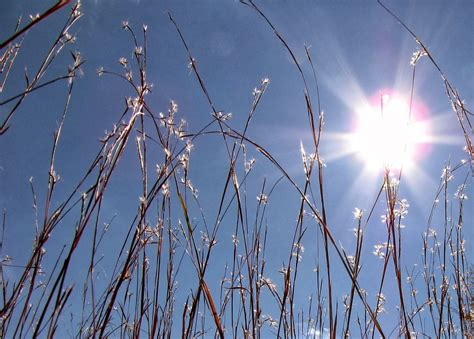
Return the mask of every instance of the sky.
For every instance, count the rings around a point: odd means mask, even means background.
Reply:
[[[121,25],[124,20],[138,33],[147,24],[147,79],[154,85],[147,102],[158,112],[166,112],[171,99],[178,104],[178,117],[186,119],[190,130],[195,132],[211,120],[211,110],[188,63],[187,53],[168,15],[172,14],[184,36],[217,110],[232,114],[230,125],[241,131],[253,100],[252,91],[267,77],[270,83],[248,129],[248,137],[267,149],[300,187],[305,183],[300,150],[301,144],[311,153],[311,139],[301,78],[288,52],[257,13],[235,0],[208,1],[84,0],[81,5],[84,15],[72,29],[78,40],[67,49],[80,52],[85,62],[75,87],[57,152],[56,169],[61,177],[52,203],[58,204],[74,186],[100,147],[99,141],[120,117],[125,98],[133,94],[123,81],[113,76],[97,76],[98,68],[120,72],[119,57],[132,59],[133,41]],[[353,134],[358,119],[357,110],[367,104],[377,107],[381,95],[388,93],[409,99],[413,67],[409,63],[418,46],[408,32],[375,1],[261,1],[255,2],[287,41],[308,79],[310,93],[315,103],[316,93],[310,65],[305,55],[305,46],[309,47],[317,74],[325,120],[320,152],[325,161],[325,187],[328,221],[338,244],[347,249],[354,247],[354,207],[368,215],[383,179],[381,172],[369,169],[364,155],[352,153],[349,135]],[[44,205],[53,132],[57,129],[67,92],[66,82],[59,82],[29,95],[11,120],[8,132],[0,137],[0,209],[7,211],[2,256],[10,255],[15,265],[22,265],[30,251],[35,219],[29,179],[33,178],[40,208]],[[448,101],[441,76],[425,56],[417,64],[414,90],[415,116],[424,122],[429,136],[423,143],[413,165],[403,173],[399,197],[407,199],[410,205],[403,230],[405,267],[409,270],[420,261],[421,241],[444,167],[468,159],[459,125]],[[418,35],[469,107],[474,100],[473,1],[387,1],[386,4]],[[100,251],[104,252],[103,275],[107,277],[120,243],[137,210],[140,193],[140,177],[135,146],[130,143],[108,188],[101,221],[115,220]],[[276,188],[267,205],[265,220],[269,230],[266,252],[268,274],[281,287],[280,267],[287,259],[298,212],[299,195],[284,179]],[[216,207],[227,173],[226,152],[219,135],[209,135],[195,140],[191,158],[191,179],[199,194],[200,205],[209,221],[216,217]],[[0,101],[20,92],[24,86],[24,71],[32,75],[64,21],[69,9],[63,9],[28,32]],[[302,241],[305,248],[298,279],[297,304],[303,305],[315,288],[314,266],[318,256],[318,228],[308,219],[308,231]],[[386,205],[377,203],[374,219],[368,224],[361,285],[370,287],[373,272],[380,272],[383,263],[372,254],[373,246],[386,240],[386,227],[379,221]],[[255,213],[257,196],[264,180],[271,186],[282,176],[253,146],[247,145],[248,159],[255,158],[256,162],[245,188],[249,205],[249,214]],[[40,1],[0,2],[0,41],[9,36],[18,18],[41,12],[55,1]],[[217,281],[222,277],[235,226],[230,216],[219,231],[216,248],[207,276],[210,281]],[[180,309],[190,288],[195,288],[196,275],[186,255],[178,279],[180,285],[176,303]],[[388,312],[381,316],[388,329],[396,326],[396,290],[393,278],[387,284]],[[75,224],[65,220],[55,234],[50,257],[68,243]],[[467,253],[472,254],[473,199],[466,201],[464,221]],[[466,193],[470,199],[473,192],[469,165],[456,172],[451,188],[450,201],[458,185],[467,177]],[[51,66],[45,80],[63,74],[71,62],[70,53],[63,53]],[[333,279],[347,282],[335,286],[338,302],[350,286],[345,272],[335,262]],[[71,274],[71,280],[85,275],[80,259],[88,253],[86,246],[80,248],[77,257],[78,271]],[[19,275],[19,269],[5,268],[6,275],[13,280]],[[78,298],[67,307],[74,314]],[[2,118],[10,106],[2,105],[0,111]],[[240,158],[239,175],[243,176],[244,162]],[[270,301],[266,313],[276,313]],[[69,333],[69,323],[60,330]]]

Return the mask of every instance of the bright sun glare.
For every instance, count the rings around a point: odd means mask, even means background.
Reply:
[[[354,130],[350,135],[349,140],[351,151],[357,154],[368,168],[373,170],[388,169],[393,170],[409,168],[415,164],[421,154],[422,144],[427,138],[426,125],[421,121],[417,121],[420,112],[416,111],[417,106],[412,104],[411,113],[409,99],[397,94],[387,92],[379,96],[378,103],[371,103],[356,109],[357,119]]]

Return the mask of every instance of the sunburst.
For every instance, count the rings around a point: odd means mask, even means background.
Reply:
[[[353,129],[346,137],[347,145],[349,152],[355,154],[369,170],[378,170],[383,169],[396,170],[413,167],[423,154],[425,144],[429,139],[429,124],[424,118],[425,111],[420,103],[410,103],[409,97],[390,91],[383,91],[378,96],[378,100],[372,100],[355,110],[356,118]]]

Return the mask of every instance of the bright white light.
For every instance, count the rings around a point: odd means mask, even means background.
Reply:
[[[426,129],[424,125],[414,120],[414,112],[410,115],[409,101],[402,97],[391,94],[384,94],[379,100],[379,105],[368,105],[357,110],[357,121],[354,132],[350,135],[349,140],[351,150],[359,156],[368,168],[375,170],[386,169],[395,169],[408,168],[415,163],[420,144],[426,139]]]

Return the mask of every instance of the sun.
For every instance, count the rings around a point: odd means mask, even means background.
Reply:
[[[356,119],[353,129],[348,138],[350,152],[357,154],[368,169],[375,170],[393,170],[408,169],[416,164],[422,154],[423,145],[428,138],[428,132],[426,124],[421,118],[422,112],[420,103],[410,104],[409,98],[391,91],[385,91],[376,96],[379,98],[356,109]]]

